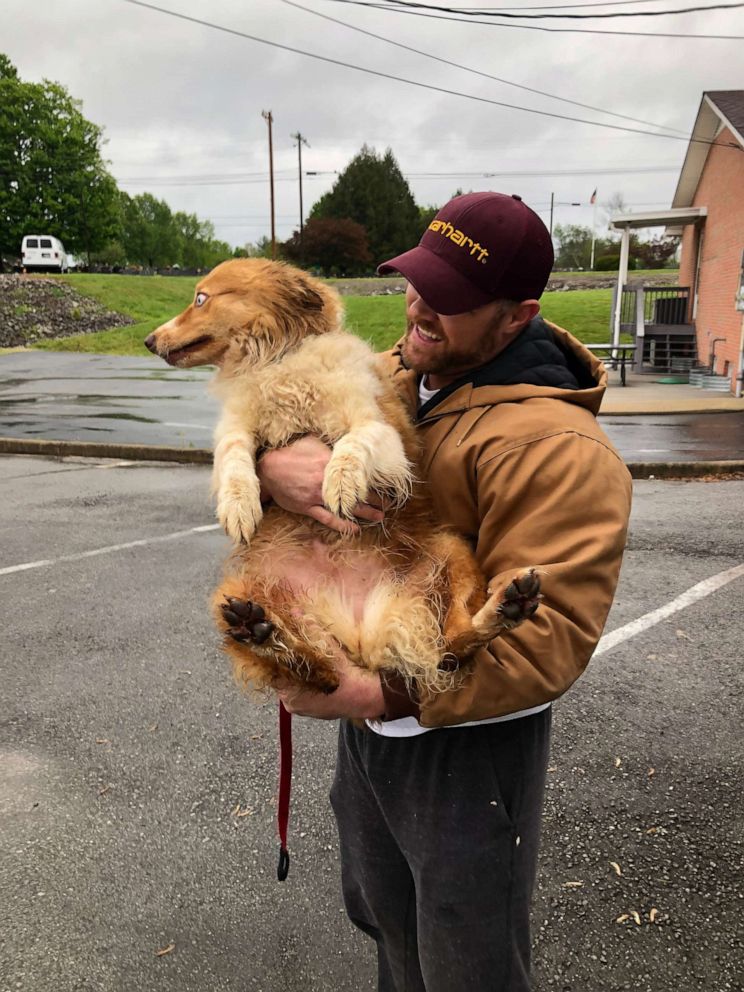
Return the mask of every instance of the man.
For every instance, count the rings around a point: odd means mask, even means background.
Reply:
[[[545,598],[534,618],[477,653],[471,675],[457,688],[436,695],[342,665],[340,687],[329,697],[294,691],[282,697],[294,713],[321,718],[367,718],[368,730],[342,720],[332,801],[339,826],[345,903],[352,921],[377,941],[380,992],[526,992],[529,988],[529,906],[535,875],[552,701],[566,690],[584,669],[602,632],[619,573],[630,505],[630,476],[594,419],[607,383],[605,370],[573,337],[539,317],[539,301],[553,264],[552,242],[542,221],[516,196],[476,192],[455,198],[437,214],[416,248],[380,266],[379,272],[398,271],[406,278],[407,335],[384,360],[418,424],[424,452],[424,468],[439,515],[472,542],[484,574],[495,585],[525,565],[538,566]],[[307,437],[289,449],[268,453],[261,466],[263,488],[283,506],[340,527],[321,502],[320,485],[329,450],[317,440]],[[381,511],[367,505],[357,508],[361,519],[381,519]]]

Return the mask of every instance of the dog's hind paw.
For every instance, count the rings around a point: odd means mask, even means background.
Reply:
[[[516,576],[503,591],[492,594],[484,606],[473,618],[473,629],[484,644],[503,632],[515,628],[535,614],[542,598],[540,578],[534,569],[528,569]]]
[[[513,580],[506,589],[502,600],[499,605],[498,610],[505,627],[510,628],[515,626],[534,615],[538,608],[542,597],[540,593],[541,585],[540,578],[534,569],[529,569]]]
[[[222,617],[227,625],[226,633],[237,642],[248,642],[259,645],[264,643],[271,635],[275,625],[266,618],[264,609],[258,604],[228,596],[221,606]]]

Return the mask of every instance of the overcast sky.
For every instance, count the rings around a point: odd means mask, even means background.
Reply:
[[[16,65],[23,80],[57,80],[82,102],[84,114],[106,130],[105,155],[121,188],[131,193],[149,191],[172,206],[214,221],[217,235],[235,246],[269,233],[268,142],[263,110],[273,111],[277,235],[284,240],[299,224],[297,150],[290,135],[299,130],[310,143],[303,151],[303,170],[324,173],[304,180],[305,213],[365,142],[380,151],[391,147],[419,204],[443,204],[458,187],[517,192],[547,220],[551,193],[555,193],[555,223],[592,223],[590,196],[596,186],[599,205],[618,192],[633,210],[670,207],[687,142],[550,118],[437,92],[320,61],[117,0],[2,0],[0,47]],[[311,13],[277,0],[152,0],[158,6],[276,43],[369,69],[490,100],[657,133],[660,127],[691,131],[703,90],[744,88],[742,41],[545,32],[511,27],[459,24],[332,0],[299,0]],[[744,35],[743,8],[683,15],[572,21],[534,20],[535,25],[602,30]],[[519,89],[393,46],[321,17],[319,13],[479,72],[649,123],[626,120]],[[640,0],[636,6],[609,4],[586,12],[671,9],[693,5],[682,0]],[[506,6],[528,9],[527,0],[505,0]],[[464,0],[427,0],[463,8]],[[482,173],[517,173],[503,178]]]

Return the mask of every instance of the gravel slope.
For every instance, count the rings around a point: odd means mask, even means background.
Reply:
[[[54,279],[13,275],[0,275],[0,347],[14,347],[26,345],[43,339],[65,337],[128,325],[135,322],[131,317],[108,310],[98,302],[81,295],[64,283]]]

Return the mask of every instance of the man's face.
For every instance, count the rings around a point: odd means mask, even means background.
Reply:
[[[475,310],[449,316],[437,314],[424,301],[409,282],[406,291],[407,334],[401,351],[406,366],[420,373],[428,373],[430,386],[437,389],[458,378],[466,372],[484,365],[502,350],[521,329],[518,321],[515,329],[514,307],[497,300]]]

